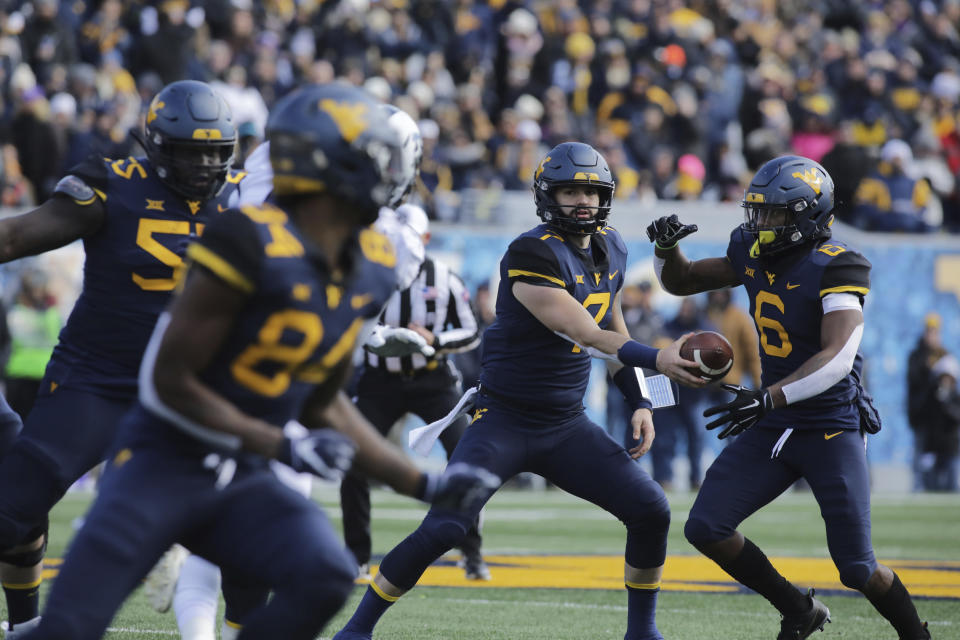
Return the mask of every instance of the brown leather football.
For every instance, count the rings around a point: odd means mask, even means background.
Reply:
[[[682,358],[698,362],[698,367],[689,369],[692,374],[711,382],[717,381],[725,376],[732,366],[734,357],[732,347],[725,337],[719,333],[711,331],[701,331],[688,338],[679,351]]]

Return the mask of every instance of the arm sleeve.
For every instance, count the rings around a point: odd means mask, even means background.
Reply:
[[[825,269],[821,281],[819,294],[821,298],[832,293],[852,293],[864,298],[870,290],[870,274],[871,264],[865,257],[854,251],[846,250],[834,257]]]
[[[436,348],[438,352],[449,353],[457,353],[471,350],[479,344],[480,338],[477,319],[470,302],[470,296],[462,280],[452,272],[448,272],[448,282],[450,298],[448,302],[446,324],[452,328],[443,331],[436,335]]]
[[[219,215],[205,230],[201,239],[190,246],[186,252],[191,265],[201,267],[230,286],[248,294],[255,292],[264,255],[255,223],[247,216],[234,208]]]
[[[559,261],[547,243],[556,239],[544,240],[532,237],[524,236],[511,243],[506,255],[507,276],[511,282],[523,282],[539,286],[544,286],[556,288],[565,288],[572,283],[565,282]]]

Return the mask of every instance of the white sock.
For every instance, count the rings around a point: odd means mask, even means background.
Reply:
[[[224,618],[221,624],[221,640],[236,640],[242,627],[232,625]]]
[[[190,555],[184,563],[177,583],[173,605],[182,640],[214,640],[221,584],[220,571],[218,567],[195,555]]]

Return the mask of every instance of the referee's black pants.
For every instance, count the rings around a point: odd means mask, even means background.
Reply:
[[[385,436],[395,422],[407,413],[415,414],[428,423],[438,420],[449,413],[455,406],[461,396],[459,379],[453,372],[447,362],[439,362],[437,368],[419,370],[414,375],[393,374],[369,367],[365,369],[358,383],[356,404],[361,413]],[[342,480],[340,489],[345,545],[355,556],[358,564],[369,563],[371,555],[370,508],[369,482],[366,476],[357,471],[349,471]],[[449,458],[468,424],[465,415],[444,430],[439,439]],[[481,540],[478,519],[469,530],[460,547],[467,559],[480,558]]]

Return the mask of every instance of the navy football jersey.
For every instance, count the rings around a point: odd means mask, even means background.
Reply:
[[[280,426],[299,417],[307,397],[352,355],[360,330],[367,319],[375,318],[396,286],[394,271],[395,255],[387,238],[369,228],[360,232],[349,254],[350,265],[341,272],[331,273],[319,251],[305,238],[283,210],[272,205],[249,205],[223,213],[187,251],[189,269],[201,268],[248,297],[222,347],[199,376],[208,386],[246,413]],[[146,418],[148,425],[162,423],[160,418]],[[177,442],[183,437],[162,427]]]
[[[542,407],[544,412],[582,411],[582,402],[589,379],[592,359],[577,346],[554,333],[533,316],[512,294],[513,282],[565,289],[592,314],[601,328],[607,328],[612,317],[611,306],[617,292],[622,288],[626,266],[626,247],[618,232],[609,226],[594,235],[588,252],[576,247],[545,223],[515,238],[500,263],[500,282],[496,305],[496,319],[483,335],[481,385],[496,395],[511,399],[522,405]]]
[[[828,239],[788,253],[778,260],[768,263],[749,257],[749,250],[755,239],[738,227],[731,235],[727,256],[749,296],[751,314],[755,321],[759,338],[763,387],[771,385],[791,374],[821,349],[822,298],[831,293],[851,293],[863,298],[869,291],[870,263],[865,257],[843,242]],[[776,410],[764,417],[758,426],[773,428],[822,428],[825,420],[849,428],[859,428],[859,415],[854,403],[860,383],[862,357],[858,350],[852,370],[846,377],[819,395]]]
[[[228,199],[246,173],[230,171],[226,184],[217,196],[205,202],[187,200],[167,187],[156,175],[146,158],[130,157],[118,160],[92,158],[67,172],[80,178],[97,193],[106,211],[105,219],[96,233],[83,239],[85,256],[83,288],[56,346],[47,377],[51,386],[64,386],[106,394],[135,394],[139,364],[157,318],[169,300],[188,244],[197,238],[214,216],[225,210]]]

